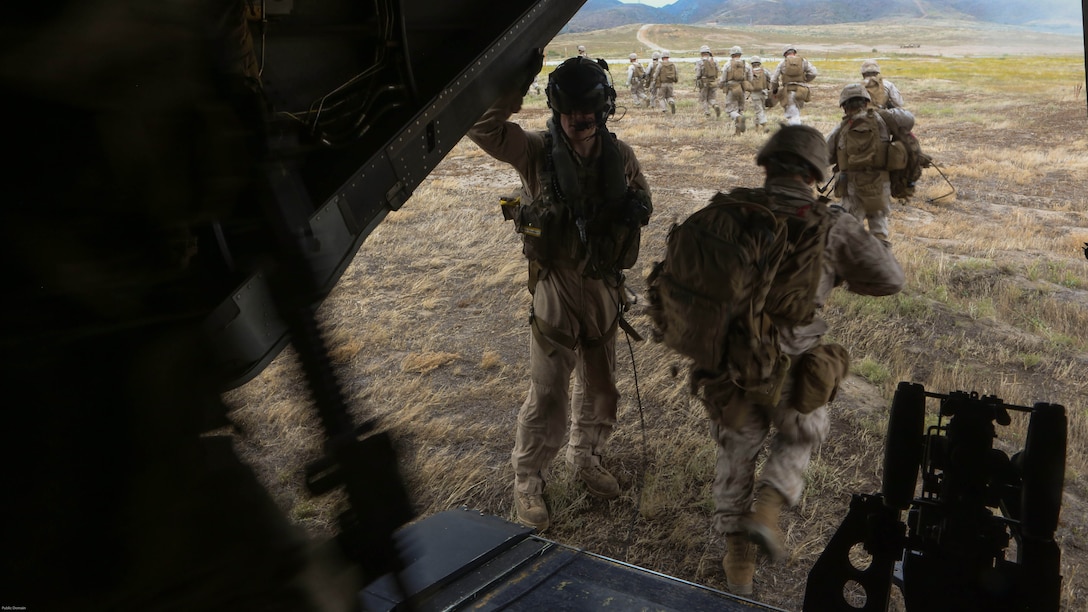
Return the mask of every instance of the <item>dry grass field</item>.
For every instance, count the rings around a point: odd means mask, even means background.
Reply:
[[[955,187],[955,194],[933,169],[926,171],[918,198],[894,205],[891,228],[894,251],[907,272],[908,287],[894,298],[864,298],[837,291],[827,309],[833,340],[850,348],[854,372],[832,407],[832,435],[813,459],[803,500],[783,516],[791,556],[782,565],[758,567],[755,598],[787,609],[800,610],[806,574],[844,515],[851,495],[879,490],[888,404],[897,381],[917,381],[933,392],[976,391],[1024,406],[1043,401],[1066,405],[1070,421],[1063,513],[1058,533],[1062,549],[1063,609],[1088,609],[1088,263],[1080,249],[1088,239],[1088,136],[1083,49],[1079,39],[1049,37],[1050,49],[1017,46],[1011,33],[949,28],[946,37],[909,23],[905,30],[836,26],[795,40],[821,50],[808,55],[821,72],[803,119],[828,134],[838,122],[837,92],[856,77],[860,61],[877,49],[884,75],[897,83],[918,120],[915,132]],[[377,417],[399,440],[403,473],[420,517],[462,505],[512,519],[510,451],[517,410],[527,389],[528,297],[519,240],[499,213],[498,198],[519,186],[514,172],[464,140],[401,208],[375,230],[319,313],[344,387],[359,417]],[[551,539],[712,587],[724,589],[723,544],[710,529],[713,447],[702,410],[689,402],[681,360],[657,344],[632,342],[621,334],[617,342],[617,374],[622,395],[619,424],[606,461],[625,489],[622,497],[607,503],[590,498],[558,459],[545,492],[553,513]],[[676,116],[622,108],[609,127],[634,147],[652,187],[656,212],[643,236],[641,261],[628,275],[629,285],[641,293],[649,266],[661,255],[668,226],[701,207],[716,190],[761,184],[754,156],[767,135],[751,131],[737,136],[727,121],[706,120],[696,106],[690,65],[683,68]],[[294,519],[315,535],[331,533],[334,501],[308,499],[302,488],[301,466],[316,455],[321,440],[290,348],[258,378],[227,396],[244,431],[237,444]],[[593,53],[619,58],[634,49],[637,27],[583,35]],[[800,33],[744,29],[746,54],[775,49]],[[541,96],[530,96],[517,119],[527,127],[541,128],[548,114]],[[1000,430],[997,445],[1009,451],[1021,447],[1026,423]],[[679,34],[662,45],[695,49],[704,30]],[[925,45],[900,56],[892,45],[912,33]],[[628,317],[639,330],[650,331],[640,303]],[[935,53],[940,46],[972,47],[970,54]],[[770,110],[771,125],[781,119],[781,108]]]

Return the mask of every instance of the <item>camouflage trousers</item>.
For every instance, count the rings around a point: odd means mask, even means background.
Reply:
[[[656,98],[655,108],[663,112],[667,112],[669,110],[668,106],[671,104],[675,104],[674,91],[674,86],[671,82],[657,85],[654,94]]]
[[[890,180],[887,171],[849,171],[842,173],[839,180],[845,184],[845,189],[836,184],[838,194],[841,198],[841,205],[857,219],[866,223],[870,234],[883,240],[889,240],[889,217],[891,210]]]
[[[729,114],[730,118],[735,119],[743,115],[745,108],[745,99],[746,93],[738,83],[732,83],[725,88],[725,111]]]
[[[798,125],[802,123],[800,112],[804,105],[803,101],[796,98],[795,92],[787,92],[782,104],[787,125]]]
[[[757,459],[773,425],[776,431],[770,441],[768,454],[758,481],[760,485],[769,485],[778,490],[791,506],[799,501],[803,488],[803,473],[809,462],[812,453],[828,437],[829,421],[826,404],[806,415],[788,406],[788,387],[780,404],[770,407],[755,406],[743,398],[736,399],[737,405],[730,409],[742,411],[729,427],[711,421],[710,432],[717,445],[715,476],[712,490],[715,504],[714,527],[718,533],[725,534],[740,531],[740,519],[751,510],[757,481],[756,470]]]
[[[765,101],[767,96],[763,90],[757,90],[750,93],[749,101],[751,102],[755,123],[756,125],[761,126],[766,124],[768,120],[767,119],[765,109]]]
[[[560,450],[567,429],[569,408],[570,433],[566,454],[566,461],[573,466],[587,467],[599,464],[604,445],[615,426],[619,393],[615,384],[615,346],[613,326],[619,315],[619,289],[607,286],[603,281],[585,278],[576,270],[550,270],[537,282],[533,301],[534,317],[566,339],[533,331],[530,342],[530,362],[531,380],[528,395],[518,414],[514,449],[511,454],[516,491],[524,493],[542,493],[547,469]]]
[[[712,108],[714,109],[718,109],[719,105],[716,98],[717,91],[716,87],[711,84],[703,87],[698,90],[700,106],[705,116],[709,116]]]
[[[646,106],[650,104],[649,96],[646,94],[645,87],[642,82],[633,80],[630,86],[630,94],[632,99],[633,105],[637,107]]]

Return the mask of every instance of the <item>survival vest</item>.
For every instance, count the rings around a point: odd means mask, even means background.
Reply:
[[[675,83],[678,81],[676,65],[670,61],[669,63],[661,62],[661,68],[659,74],[659,81],[662,83]]]
[[[602,144],[600,163],[576,167],[569,154],[555,146],[558,138],[549,131],[544,133],[544,147],[545,159],[540,177],[542,194],[527,204],[519,198],[502,200],[504,217],[514,221],[516,230],[523,237],[523,254],[531,261],[543,267],[574,267],[586,260],[585,275],[594,278],[615,277],[635,264],[639,251],[642,219],[635,218],[635,207],[643,197],[646,210],[650,208],[647,193],[629,189],[615,135],[610,133]],[[587,194],[577,193],[583,184],[592,186]]]
[[[631,74],[631,82],[640,82],[644,79],[645,75],[645,69],[641,64],[636,62],[633,66]]]
[[[786,84],[793,83],[800,83],[804,81],[804,59],[796,55],[792,55],[784,58],[781,72],[782,78],[782,82]]]
[[[830,215],[825,205],[819,202],[801,209],[779,205],[762,189],[737,189],[727,194],[717,193],[706,206],[669,231],[664,261],[656,263],[648,279],[649,309],[656,340],[694,360],[698,377],[693,372],[692,391],[696,392],[700,380],[728,380],[760,404],[777,403],[790,359],[781,353],[777,327],[797,325],[812,321]]]
[[[887,105],[888,95],[880,76],[864,78],[864,86],[866,90],[870,95],[872,103],[881,108],[883,108]]]

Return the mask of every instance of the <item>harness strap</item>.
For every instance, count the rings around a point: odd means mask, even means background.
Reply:
[[[614,336],[617,328],[620,324],[621,316],[617,316],[608,330],[602,336],[594,338],[575,338],[559,330],[537,317],[531,307],[530,312],[530,326],[537,342],[546,346],[543,342],[545,338],[569,350],[574,350],[578,344],[585,348],[592,348],[602,345]],[[638,336],[636,331],[632,336]]]

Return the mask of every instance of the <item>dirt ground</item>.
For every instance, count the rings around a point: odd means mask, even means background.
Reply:
[[[371,345],[343,360],[341,373],[352,397],[362,397],[367,409],[387,415],[412,409],[397,396],[424,384],[437,399],[418,416],[405,417],[402,453],[413,498],[421,517],[459,504],[511,518],[509,453],[515,412],[526,386],[527,303],[517,242],[508,225],[497,220],[497,196],[516,187],[516,175],[463,141],[416,192],[440,191],[445,204],[422,210],[414,199],[375,232],[324,308],[337,338],[358,337]],[[639,494],[664,485],[654,480],[656,464],[673,460],[668,445],[677,436],[705,439],[705,417],[683,407],[684,381],[663,375],[670,360],[650,344],[633,349],[640,366],[641,387],[635,388],[626,344],[618,345],[621,394],[625,397],[609,460],[626,493],[610,503],[580,497],[554,501],[551,539],[714,588],[725,588],[721,567],[722,543],[711,531],[706,498],[713,445],[704,444],[682,493],[681,509],[661,516],[638,504]],[[832,431],[809,472],[811,495],[783,515],[791,551],[788,562],[776,566],[760,560],[754,599],[789,610],[800,610],[808,572],[847,511],[851,494],[879,491],[883,448],[883,422],[890,402],[887,392],[858,375],[850,376],[834,404]],[[685,91],[681,111],[675,117],[633,109],[610,126],[634,148],[654,191],[655,217],[643,240],[644,262],[659,254],[668,225],[699,207],[719,188],[759,185],[762,176],[752,160],[765,134],[733,135],[726,121],[708,123],[690,104],[695,94]],[[1004,227],[1011,215],[1029,215],[1052,220],[1056,232],[1088,238],[1088,206],[1083,177],[1056,170],[1029,185],[1014,185],[1000,177],[957,178],[955,200],[937,204],[914,202],[894,207],[892,240],[942,253],[948,245],[911,233],[910,225],[937,216],[950,222]],[[950,127],[927,135],[939,141],[943,166],[967,163],[982,145],[1084,149],[1086,116],[1083,96],[1067,103],[1039,105],[1034,117],[1014,126]],[[1088,488],[1083,474],[1071,474],[1067,480],[1058,539],[1062,549],[1063,610],[1088,609]],[[953,331],[1015,345],[1025,342],[1021,329],[948,311],[897,349],[931,365],[964,357],[925,340]],[[1088,410],[1086,383],[1058,383],[1041,370],[1020,373],[1024,386],[1039,390],[1040,400],[1063,401],[1072,411]],[[246,427],[256,433],[242,446],[267,480],[279,481],[292,469],[256,423]],[[233,396],[240,407],[257,403],[279,384],[288,394],[302,392],[296,374],[281,362]],[[301,494],[279,485],[276,496],[311,533],[326,534],[332,528],[320,510],[299,512]],[[412,310],[402,338],[385,338],[375,345],[372,318],[397,319],[406,308]],[[424,473],[435,458],[472,464],[473,478]],[[420,354],[449,356],[446,363],[405,376],[407,358]],[[414,261],[408,236],[433,236],[435,256]],[[519,120],[540,127],[547,113],[540,99],[530,99]],[[1011,267],[1040,255],[1025,250],[991,255]],[[900,84],[911,104],[940,104],[942,93],[920,94]],[[496,388],[475,369],[490,358],[503,383]],[[1068,302],[1088,306],[1088,291],[1070,287]],[[492,278],[486,289],[464,285],[476,274]],[[423,286],[437,269],[450,276],[448,283]],[[436,228],[453,228],[469,246],[434,232]],[[648,321],[637,307],[630,317],[638,329],[648,329]],[[1072,355],[1072,363],[1088,373],[1088,355]],[[1004,48],[985,42],[972,47],[974,54]],[[966,287],[993,281],[983,277],[962,279]],[[440,434],[423,429],[432,420],[444,423]],[[834,124],[821,119],[817,127],[828,132]],[[847,324],[831,312],[832,327]],[[857,339],[853,352],[873,340]],[[772,126],[782,109],[771,110]]]

